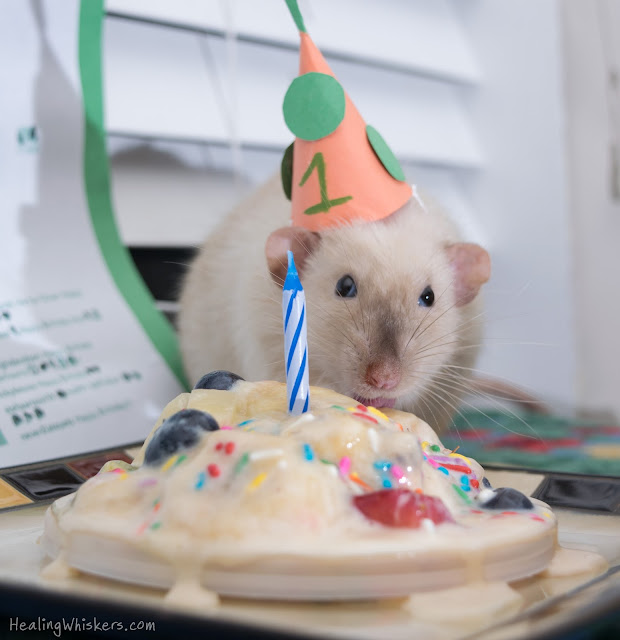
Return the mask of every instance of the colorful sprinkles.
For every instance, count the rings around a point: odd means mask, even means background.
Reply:
[[[207,477],[205,472],[201,471],[198,475],[195,484],[195,489],[199,490],[203,488],[206,482]]]
[[[372,416],[368,415],[369,408],[363,405],[359,404],[354,408],[348,408],[347,411],[351,412],[355,416],[371,422],[374,424],[379,424],[378,420]]]
[[[152,530],[157,530],[161,526],[161,522],[156,520],[156,515],[160,510],[162,505],[160,499],[156,498],[152,505],[152,509],[151,513],[144,522],[143,521],[136,531],[137,535],[142,535],[146,530],[148,528]]]
[[[455,484],[452,485],[457,494],[468,504],[471,504],[471,500],[467,494],[462,488]]]
[[[226,442],[218,442],[215,447],[216,451],[225,453],[226,455],[230,455],[234,452],[235,448],[235,443],[231,441]]]
[[[375,418],[366,414],[359,412],[353,412],[353,415],[371,422],[374,424],[378,424],[378,420]]]
[[[250,456],[246,451],[239,459],[235,465],[234,470],[234,474],[239,474],[244,467],[248,464],[250,457]]]
[[[471,491],[469,480],[469,479],[466,475],[462,475],[460,479],[461,483],[461,487],[463,491],[467,492]]]
[[[115,474],[119,480],[123,480],[127,478],[127,472],[122,469],[118,468],[110,471],[109,473]]]
[[[404,473],[400,466],[396,465],[392,465],[391,468],[391,472],[394,477],[400,482],[403,478],[404,477]]]
[[[254,478],[248,485],[248,489],[249,491],[253,491],[255,490],[263,483],[267,476],[267,472],[263,472],[254,477]]]
[[[451,478],[453,482],[453,487],[457,494],[463,499],[466,504],[471,504],[471,497],[467,494],[471,493],[472,489],[477,490],[480,488],[480,481],[476,476],[472,469],[468,458],[454,451],[443,450],[439,445],[429,443],[425,441],[422,442],[423,456],[424,461],[438,471]]]
[[[279,457],[281,457],[285,452],[281,449],[264,449],[255,451],[249,454],[249,459],[254,462],[254,461]]]
[[[345,476],[349,473],[351,465],[351,459],[347,456],[345,456],[340,459],[338,466],[340,473],[344,476]]]
[[[351,472],[348,477],[354,482],[359,485],[368,490],[372,490],[372,487],[362,480],[357,472]]]
[[[170,457],[161,467],[161,471],[166,471],[176,466],[186,460],[187,456],[183,454],[181,455],[177,454]]]
[[[378,452],[379,442],[379,437],[376,429],[371,427],[367,431],[368,438],[370,446],[374,453]]]
[[[401,453],[395,453],[393,459],[384,453],[372,460],[370,469],[355,468],[358,457],[351,455],[341,455],[340,459],[332,460],[321,457],[321,447],[317,442],[317,452],[308,441],[300,443],[302,460],[311,463],[317,461],[328,467],[327,471],[358,487],[347,486],[355,493],[374,492],[384,489],[398,489],[399,485],[424,496],[424,489],[409,479],[408,474],[419,469]],[[295,463],[285,458],[286,448],[259,448],[253,451],[240,452],[238,441],[215,438],[216,442],[211,446],[216,460],[197,472],[193,481],[193,489],[201,492],[212,480],[225,475],[228,483],[255,463],[261,463],[244,478],[246,493],[254,492],[260,488],[274,469],[283,469]],[[485,478],[478,478],[469,458],[436,444],[424,441],[420,442],[423,464],[428,465],[424,473],[432,474],[436,471],[445,476],[452,489],[462,502],[469,507],[468,511],[473,514],[490,518],[504,517],[517,513],[512,511],[490,513],[476,508],[480,500],[480,489],[485,482]],[[374,407],[366,407],[359,404],[351,408],[333,404],[332,409],[347,412],[352,416],[366,421],[367,447],[377,454],[380,449],[381,440],[376,426],[382,421],[388,421],[402,431],[403,427]],[[150,513],[137,529],[138,534],[159,530],[162,526],[160,511],[163,505],[158,497],[153,503]],[[160,469],[164,472],[171,470],[186,460],[187,456],[176,454],[167,459]],[[145,488],[157,485],[158,479],[154,477],[146,477],[138,483],[138,487]],[[255,429],[255,418],[242,421],[236,426],[246,431]],[[544,512],[529,514],[532,520],[543,522],[552,516]],[[431,519],[422,521],[423,528],[430,532],[436,528]],[[115,468],[112,473],[120,479],[127,477],[127,471]],[[353,437],[352,442],[341,444],[350,450],[361,439]],[[292,424],[317,419],[311,415],[307,415]],[[264,431],[263,425],[259,421],[259,430]],[[231,485],[223,483],[224,488]]]
[[[372,413],[375,416],[386,421],[390,420],[389,419],[385,414],[375,407],[370,406],[372,407],[367,407],[368,412]]]

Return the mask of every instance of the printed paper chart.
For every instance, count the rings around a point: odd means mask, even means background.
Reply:
[[[0,120],[0,191],[2,195],[2,217],[0,287],[0,468],[80,453],[137,441],[146,436],[167,400],[182,391],[183,383],[174,332],[154,306],[117,234],[110,199],[102,112],[100,43],[103,2],[70,0],[60,3],[45,0],[41,2],[12,2],[12,20],[0,22],[0,56],[12,63],[1,65],[0,84],[3,97],[3,116]]]

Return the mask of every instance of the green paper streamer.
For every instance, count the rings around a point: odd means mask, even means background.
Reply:
[[[371,125],[367,125],[366,128],[367,137],[376,155],[390,175],[400,181],[405,181],[405,175],[399,162],[379,132]]]
[[[316,72],[309,72],[294,79],[286,93],[283,104],[284,119],[288,127],[294,135],[303,140],[312,141],[328,136],[338,127],[344,118],[345,112],[345,95],[344,90],[340,84],[333,76]]]
[[[175,332],[170,323],[155,306],[153,298],[141,277],[127,249],[122,242],[116,224],[112,205],[103,106],[102,37],[103,39],[104,0],[82,0],[80,6],[79,61],[84,110],[84,143],[83,162],[84,182],[89,213],[97,240],[108,269],[120,293],[132,310],[153,345],[159,352],[177,378],[181,386],[187,389],[191,388],[185,377]]]
[[[299,31],[303,33],[307,33],[304,22],[303,17],[298,6],[297,0],[286,0],[286,3],[296,25]]]
[[[284,153],[281,164],[281,175],[282,185],[286,198],[290,201],[292,198],[292,188],[293,166],[293,155],[294,143],[291,143],[287,148]]]

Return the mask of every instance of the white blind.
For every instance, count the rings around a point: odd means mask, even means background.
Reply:
[[[396,67],[426,75],[445,77],[463,82],[476,82],[480,74],[467,38],[448,0],[300,0],[299,4],[312,38],[328,57],[352,58],[372,64]],[[142,20],[158,24],[222,35],[233,31],[240,40],[257,42],[296,49],[298,45],[298,34],[283,0],[137,0],[107,0],[108,15]]]
[[[281,106],[286,89],[298,72],[298,34],[284,0],[180,0],[174,1],[108,0],[104,47],[104,68],[107,124],[115,174],[114,186],[122,233],[127,242],[136,245],[196,243],[249,188],[267,178],[278,167],[282,151],[294,138],[284,123]],[[431,182],[441,185],[466,222],[471,221],[467,206],[443,169],[475,169],[482,165],[481,153],[462,98],[479,83],[480,73],[461,23],[449,0],[309,0],[299,3],[311,34],[367,122],[379,129],[414,179],[417,165],[443,170]],[[167,219],[162,207],[178,203],[179,183],[185,191],[184,224]],[[147,228],[133,210],[142,196],[157,223]],[[149,189],[151,172],[158,180]],[[139,155],[128,150],[141,144]],[[237,145],[241,152],[235,155],[230,148]],[[216,170],[217,181],[208,177]],[[207,147],[200,153],[195,145]]]

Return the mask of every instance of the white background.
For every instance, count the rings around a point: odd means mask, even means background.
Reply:
[[[574,302],[577,324],[577,385],[580,403],[589,408],[614,407],[616,416],[620,415],[620,297],[619,293],[620,263],[620,84],[613,82],[613,72],[617,75],[620,68],[620,1],[610,0],[584,3],[577,0],[563,0],[564,17],[566,82],[566,102],[569,126],[567,132],[568,148],[571,221],[573,232],[574,278]],[[612,165],[612,147],[616,154],[615,171]]]

